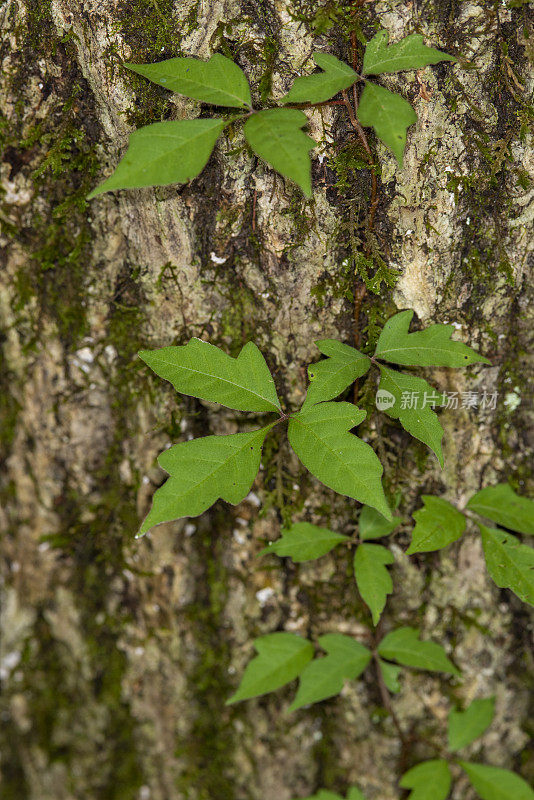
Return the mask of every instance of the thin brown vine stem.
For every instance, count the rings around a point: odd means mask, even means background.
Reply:
[[[377,652],[373,652],[373,657],[376,669],[377,680],[382,701],[392,720],[404,748],[408,748],[409,743],[405,733],[394,710],[390,695],[383,677],[379,657]]]

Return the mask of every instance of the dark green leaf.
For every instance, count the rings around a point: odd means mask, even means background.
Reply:
[[[510,771],[500,768],[461,761],[460,764],[467,774],[471,783],[482,800],[534,800],[534,791],[521,777]]]
[[[303,562],[319,558],[329,552],[340,543],[350,541],[349,537],[306,522],[295,523],[290,529],[283,529],[281,538],[262,550],[259,555],[273,553],[281,557],[289,557],[296,562]]]
[[[446,761],[437,759],[427,761],[417,765],[403,775],[399,785],[403,788],[412,789],[408,800],[444,800],[448,797],[451,785],[451,776],[449,767]]]
[[[417,69],[443,61],[457,61],[454,57],[438,50],[424,45],[422,36],[418,34],[411,34],[394,44],[388,46],[389,33],[382,29],[368,43],[365,51],[363,65],[363,74],[378,74]]]
[[[318,103],[330,99],[340,91],[349,87],[358,79],[357,73],[347,65],[328,53],[314,53],[313,58],[316,64],[321,68],[323,72],[297,78],[289,92],[282,99],[282,103]]]
[[[387,519],[375,509],[368,506],[363,506],[358,517],[358,531],[360,540],[363,541],[379,538],[390,535],[396,529],[400,523],[399,517],[395,517],[391,520]]]
[[[481,356],[469,347],[460,342],[451,340],[451,336],[454,331],[454,326],[446,324],[433,324],[424,330],[411,333],[407,332],[413,316],[413,310],[405,310],[391,317],[386,323],[380,335],[375,352],[375,357],[397,364],[406,365],[462,367],[478,362],[490,364],[489,360]]]
[[[401,169],[403,162],[404,149],[406,144],[407,128],[417,121],[417,116],[411,105],[402,97],[380,86],[367,82],[358,105],[357,115],[360,122],[363,126],[373,127],[377,136],[393,153]]]
[[[436,455],[441,466],[443,467],[443,457],[441,441],[443,436],[443,429],[436,414],[432,409],[433,405],[442,405],[442,397],[423,379],[416,376],[404,374],[380,365],[381,378],[377,398],[381,402],[378,407],[391,417],[398,420],[407,432],[428,446]]]
[[[385,565],[394,563],[394,556],[389,550],[380,545],[374,544],[360,544],[357,549],[354,558],[354,573],[360,595],[371,611],[374,625],[377,625],[386,602],[387,597],[393,590],[392,579]]]
[[[466,522],[464,515],[458,511],[449,503],[443,499],[423,494],[422,499],[425,506],[412,514],[416,523],[412,533],[412,541],[408,549],[407,554],[432,551],[442,549],[460,538],[465,530]]]
[[[456,675],[461,674],[448,658],[442,646],[433,642],[419,640],[419,630],[409,627],[402,627],[387,634],[381,642],[378,648],[379,655],[386,659],[394,660],[403,665],[433,671],[447,672]]]
[[[363,672],[372,657],[369,650],[351,637],[340,634],[328,634],[319,638],[318,644],[327,652],[327,656],[315,660],[308,664],[300,676],[299,688],[296,697],[289,710],[293,711],[305,705],[318,702],[338,694],[342,690],[345,680],[353,680]]]
[[[247,666],[239,687],[235,694],[227,701],[227,705],[274,691],[295,679],[304,669],[313,656],[314,651],[313,646],[310,642],[297,635],[284,632],[278,632],[260,637],[254,641],[254,646],[258,654]]]
[[[350,429],[360,424],[366,414],[351,404],[342,402],[326,402],[306,408],[290,419],[288,433],[290,444],[304,465],[324,484],[338,493],[351,497],[376,508],[387,518],[391,520],[391,514],[382,489],[381,478],[383,468],[371,447],[349,432]]]
[[[308,375],[310,382],[303,408],[319,402],[326,401],[336,397],[355,381],[369,370],[371,363],[368,357],[351,347],[336,340],[323,340],[316,343],[321,352],[328,356],[325,360],[312,364],[308,369]]]
[[[112,175],[89,194],[88,200],[108,191],[168,185],[175,183],[185,183],[198,175],[206,164],[218,137],[225,127],[224,119],[196,119],[192,120],[169,121],[159,122],[139,129],[131,133],[128,150]]]
[[[175,389],[181,393],[227,406],[241,411],[276,412],[280,410],[280,405],[272,376],[261,353],[253,342],[246,343],[236,359],[231,357],[218,348],[195,337],[185,346],[171,346],[151,351],[145,350],[138,354],[156,374],[172,383]]]
[[[174,58],[151,64],[124,64],[127,68],[172,91],[210,104],[241,108],[251,107],[251,98],[249,84],[242,70],[231,60],[219,54],[215,54],[207,61],[202,61],[195,58]]]
[[[244,130],[246,139],[253,151],[282,175],[294,181],[302,190],[306,197],[312,197],[311,178],[311,165],[309,151],[315,147],[315,142],[300,129],[308,122],[304,112],[294,109],[280,109],[268,110],[255,113],[245,123]]]
[[[488,528],[481,524],[479,524],[487,569],[491,577],[498,587],[510,589],[524,602],[534,606],[534,549],[522,543],[513,535],[498,529]]]
[[[534,501],[516,494],[509,484],[504,483],[483,489],[474,495],[467,504],[467,508],[479,514],[492,520],[498,524],[515,531],[527,534],[534,534]]]
[[[495,708],[495,697],[480,699],[475,699],[465,711],[451,710],[448,722],[448,741],[450,750],[455,751],[467,746],[484,733],[493,720]]]
[[[220,498],[234,505],[242,501],[249,491],[258,471],[264,439],[271,426],[248,433],[204,437],[178,444],[163,452],[158,459],[159,464],[170,476],[154,495],[152,508],[142,524],[139,535],[143,535],[151,528],[161,523],[185,517],[194,517],[204,512]]]

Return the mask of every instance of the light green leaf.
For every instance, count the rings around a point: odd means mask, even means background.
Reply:
[[[365,798],[362,792],[356,787],[351,787],[348,792],[346,800],[365,800]]]
[[[436,414],[432,409],[432,405],[443,405],[442,395],[435,392],[431,386],[422,378],[415,376],[401,373],[379,364],[381,376],[378,398],[384,398],[392,405],[385,405],[380,409],[394,419],[398,419],[406,431],[429,447],[436,455],[441,466],[443,467],[443,457],[441,441],[443,436],[443,429]]]
[[[534,800],[534,791],[521,777],[510,771],[500,768],[468,762],[460,761],[461,766],[467,774],[472,785],[482,800]]]
[[[418,640],[419,630],[409,627],[402,627],[387,634],[381,642],[378,648],[379,655],[386,659],[393,660],[403,665],[433,671],[441,671],[456,675],[460,674],[458,670],[448,658],[442,646],[433,642]]]
[[[451,340],[451,336],[454,331],[454,326],[447,324],[434,324],[423,330],[409,333],[408,329],[413,316],[413,310],[406,310],[400,312],[389,319],[386,323],[379,337],[374,357],[397,364],[406,365],[462,367],[478,362],[489,364],[491,362],[461,342]]]
[[[315,147],[317,143],[300,129],[307,123],[307,117],[303,112],[296,109],[280,109],[267,110],[255,113],[246,121],[244,128],[245,137],[252,150],[283,176],[294,181],[308,198],[312,196],[311,179],[311,161],[308,152]]]
[[[151,64],[124,64],[127,68],[172,91],[210,104],[240,108],[251,107],[251,98],[249,84],[242,70],[231,60],[219,54],[215,54],[207,61],[202,61],[195,58],[174,58]]]
[[[250,342],[243,347],[237,358],[231,357],[215,346],[194,337],[186,346],[171,346],[152,351],[144,350],[139,353],[140,358],[159,376],[171,382],[175,389],[182,393],[205,400],[221,404],[240,411],[273,412],[280,411],[280,405],[272,376],[261,353],[255,344]]]
[[[419,69],[428,65],[444,61],[457,61],[454,57],[438,50],[424,45],[423,38],[420,34],[411,34],[394,44],[388,46],[389,33],[382,28],[368,43],[365,51],[363,63],[363,74],[379,74]]]
[[[354,558],[354,573],[360,595],[371,611],[374,625],[377,625],[386,603],[387,595],[393,591],[393,585],[391,577],[385,565],[394,563],[394,556],[389,550],[380,545],[372,544],[360,544],[357,549]]]
[[[308,798],[304,798],[301,800],[343,800],[340,795],[334,793],[327,790],[322,789],[312,796],[309,796]]]
[[[151,528],[161,523],[185,517],[194,517],[204,512],[220,498],[235,505],[242,501],[249,491],[259,469],[263,442],[272,425],[252,432],[227,435],[207,436],[175,445],[161,454],[158,459],[159,464],[170,476],[154,495],[152,508],[142,524],[139,535],[143,535]]]
[[[328,553],[340,543],[350,541],[349,537],[306,522],[295,523],[291,528],[282,530],[281,538],[260,551],[260,555],[273,553],[281,557],[290,557],[295,562],[302,562],[316,559]]]
[[[306,666],[300,677],[299,687],[296,697],[289,710],[293,711],[305,705],[318,702],[341,693],[345,680],[353,680],[363,672],[371,658],[371,652],[364,646],[351,637],[340,634],[328,634],[319,638],[318,644],[327,652],[327,656],[315,660]]]
[[[475,699],[465,711],[451,710],[449,714],[448,725],[448,743],[450,751],[456,751],[470,744],[484,733],[493,720],[495,708],[495,697],[480,699]]]
[[[422,499],[425,507],[414,512],[413,518],[417,521],[412,533],[412,540],[410,546],[406,552],[408,555],[419,552],[428,552],[444,548],[461,537],[466,527],[466,521],[464,515],[455,509],[449,502],[433,496],[423,495]]]
[[[297,635],[284,632],[277,632],[257,638],[254,642],[254,646],[258,654],[247,666],[238,689],[234,695],[227,701],[227,705],[274,691],[295,679],[304,669],[313,656],[314,652],[313,645],[308,641]]]
[[[134,131],[130,136],[128,150],[112,175],[89,194],[88,200],[108,191],[168,185],[175,183],[185,183],[197,176],[206,165],[217,139],[225,127],[225,121],[220,119],[196,119],[188,120],[158,122]]]
[[[314,53],[313,58],[316,64],[321,68],[323,72],[297,78],[290,90],[282,99],[282,103],[318,103],[330,99],[339,92],[351,86],[358,78],[357,73],[347,65],[328,53]]]
[[[360,99],[357,112],[358,119],[363,126],[373,127],[377,136],[393,153],[400,167],[402,167],[408,127],[417,122],[417,116],[411,105],[401,96],[373,83],[366,83],[365,87]]]
[[[467,508],[509,529],[526,534],[534,534],[534,501],[516,494],[510,485],[505,483],[485,488],[474,495],[467,504]]]
[[[491,577],[498,587],[510,589],[524,602],[534,606],[534,549],[522,543],[513,535],[498,529],[488,528],[479,523],[487,569]]]
[[[288,438],[293,449],[304,465],[324,484],[335,491],[369,505],[380,511],[387,519],[391,519],[391,514],[385,498],[381,482],[383,468],[371,447],[349,432],[350,429],[360,424],[366,414],[351,404],[343,402],[326,402],[304,409],[290,419],[288,429]]]
[[[379,659],[380,668],[384,682],[388,690],[393,693],[398,693],[401,688],[399,680],[399,676],[403,672],[401,667]]]
[[[400,780],[400,787],[412,790],[409,796],[409,800],[444,800],[448,797],[451,785],[451,774],[447,762],[440,759],[426,761],[417,765],[405,773]]]
[[[365,374],[369,369],[371,364],[370,359],[354,348],[335,340],[323,340],[316,343],[321,352],[328,356],[325,360],[312,364],[308,369],[308,375],[310,382],[303,408],[319,402],[326,401],[336,397],[340,394],[358,378]]]
[[[358,517],[358,531],[360,540],[363,541],[379,538],[390,535],[398,526],[401,522],[397,516],[390,520],[387,519],[375,509],[368,506],[363,506]]]

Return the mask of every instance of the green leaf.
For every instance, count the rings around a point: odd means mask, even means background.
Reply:
[[[89,194],[88,200],[108,191],[168,185],[175,183],[185,183],[197,176],[202,171],[208,160],[218,137],[225,127],[225,121],[220,119],[195,119],[187,120],[158,122],[134,131],[130,136],[128,150],[112,175]]]
[[[251,107],[251,96],[248,82],[242,70],[231,60],[219,54],[214,54],[207,62],[192,58],[174,58],[151,64],[124,64],[127,68],[172,91],[210,104],[240,108]]]
[[[379,538],[390,535],[398,526],[400,522],[399,517],[394,517],[390,521],[372,507],[368,506],[363,506],[358,517],[358,531],[360,540],[363,541]]]
[[[454,331],[454,326],[447,324],[434,324],[423,330],[409,333],[408,329],[413,316],[413,310],[405,310],[391,317],[386,323],[379,337],[374,357],[397,364],[406,365],[462,367],[478,362],[492,363],[461,342],[451,340],[451,336]]]
[[[284,632],[277,632],[257,638],[254,642],[254,646],[258,654],[247,666],[238,689],[234,695],[227,701],[227,705],[274,691],[295,679],[304,669],[313,656],[314,652],[313,644],[297,635]]]
[[[491,577],[498,587],[510,589],[524,602],[534,606],[534,549],[522,543],[513,535],[498,529],[488,528],[479,523],[487,569]]]
[[[291,528],[282,530],[282,535],[280,539],[269,544],[269,546],[260,551],[260,555],[273,553],[281,557],[289,557],[295,562],[302,562],[316,559],[328,553],[340,543],[350,541],[349,537],[306,522],[295,523]]]
[[[417,116],[411,105],[403,97],[375,84],[366,83],[365,87],[360,99],[357,112],[358,119],[363,126],[373,127],[377,136],[393,153],[400,167],[403,167],[403,157],[407,134],[407,128],[417,122]]]
[[[314,53],[313,58],[316,64],[321,68],[323,72],[297,78],[290,90],[282,99],[282,103],[318,103],[330,99],[339,92],[351,86],[358,78],[358,74],[347,65],[328,53]]]
[[[402,672],[402,668],[394,664],[379,659],[380,668],[384,682],[388,690],[393,693],[398,693],[401,688],[399,680],[399,677]]]
[[[464,515],[455,509],[449,502],[433,496],[423,495],[422,499],[425,507],[414,512],[413,517],[417,521],[412,533],[412,540],[410,546],[406,552],[409,555],[419,552],[428,552],[444,548],[461,537],[466,527],[466,521]]]
[[[461,766],[467,774],[472,785],[482,800],[534,800],[534,791],[521,777],[510,771],[500,768],[468,762],[460,761]]]
[[[426,761],[417,765],[405,773],[402,777],[400,783],[401,788],[412,789],[408,800],[444,800],[448,797],[451,786],[451,774],[447,762],[440,759]]]
[[[250,342],[243,347],[237,358],[231,357],[218,348],[194,337],[186,346],[171,346],[152,351],[144,350],[139,353],[140,358],[159,376],[171,382],[175,389],[181,393],[227,406],[240,411],[273,412],[280,412],[280,405],[272,376],[261,353],[254,343]]]
[[[371,611],[374,625],[377,625],[386,603],[387,595],[393,591],[393,585],[391,577],[385,565],[394,563],[394,556],[389,550],[380,545],[372,544],[362,544],[357,548],[354,558],[354,573],[360,595]]]
[[[467,504],[467,508],[509,529],[526,534],[534,534],[534,501],[516,494],[509,484],[504,483],[483,489],[474,495]]]
[[[387,634],[381,642],[378,648],[379,655],[386,659],[393,660],[403,665],[433,671],[441,671],[456,675],[460,674],[458,670],[448,658],[443,647],[437,643],[418,640],[419,630],[409,627],[402,627]]]
[[[419,69],[428,65],[444,61],[454,61],[458,60],[452,56],[423,44],[423,37],[419,34],[411,34],[398,42],[388,46],[389,33],[382,28],[368,43],[365,51],[363,63],[363,74],[378,74]]]
[[[326,401],[336,397],[340,394],[358,378],[365,374],[369,370],[371,363],[370,359],[354,348],[335,340],[324,340],[315,342],[320,351],[328,357],[324,360],[311,365],[308,369],[308,375],[310,382],[303,408],[319,402]]]
[[[306,705],[318,702],[341,693],[345,680],[353,680],[363,672],[371,658],[371,652],[364,646],[351,637],[340,634],[328,634],[319,638],[318,644],[327,652],[327,656],[315,660],[308,664],[300,676],[299,688],[296,697],[289,710],[293,711]]]
[[[493,720],[495,708],[495,697],[480,699],[475,699],[465,711],[451,710],[449,714],[448,725],[448,743],[450,751],[456,751],[470,744],[484,733]]]
[[[360,424],[366,414],[351,404],[343,402],[324,402],[301,411],[290,419],[288,429],[288,438],[293,449],[304,465],[324,484],[335,491],[369,505],[380,511],[387,519],[391,519],[391,513],[387,504],[380,479],[383,471],[382,465],[371,447],[349,432],[350,429]]]
[[[235,505],[242,501],[249,491],[259,469],[263,442],[272,425],[256,431],[226,435],[207,436],[175,445],[161,454],[157,461],[170,476],[154,495],[152,508],[142,524],[139,535],[143,535],[151,528],[161,523],[181,518],[199,516],[220,498]]]
[[[307,123],[306,115],[301,111],[294,109],[281,109],[268,110],[255,113],[246,121],[244,128],[245,137],[252,150],[283,176],[294,181],[308,198],[312,196],[311,179],[311,161],[308,152],[315,147],[317,143],[300,129]]]
[[[441,441],[443,436],[443,429],[436,414],[432,409],[432,404],[442,405],[442,399],[424,379],[416,376],[401,373],[379,364],[381,378],[377,398],[384,400],[391,405],[379,406],[387,415],[399,421],[406,431],[429,447],[436,455],[441,466],[443,467],[443,457]]]
[[[312,796],[309,796],[308,798],[304,798],[301,800],[343,800],[340,795],[334,793],[327,790],[322,789]]]
[[[365,798],[362,792],[356,787],[351,787],[348,792],[346,800],[365,800]]]

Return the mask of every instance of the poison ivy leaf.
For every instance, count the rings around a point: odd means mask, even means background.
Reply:
[[[413,316],[413,310],[406,310],[400,312],[389,319],[386,323],[379,337],[374,357],[402,365],[437,366],[459,367],[466,366],[478,362],[489,364],[491,362],[461,342],[450,340],[455,326],[446,324],[433,324],[424,330],[409,333],[408,329]]]
[[[467,508],[509,529],[526,534],[534,534],[534,501],[516,494],[509,484],[505,483],[483,489],[474,495],[467,504]]]
[[[467,774],[472,785],[482,800],[534,800],[534,791],[521,777],[510,771],[500,768],[461,761],[460,764]]]
[[[240,411],[271,412],[280,411],[280,405],[272,376],[261,353],[255,344],[250,342],[243,347],[237,358],[234,359],[215,346],[194,337],[187,345],[166,347],[156,350],[141,350],[139,356],[159,376],[171,382],[175,389],[182,393],[205,400],[221,404]]]
[[[417,116],[411,105],[403,97],[375,84],[367,82],[360,99],[357,112],[358,119],[363,126],[373,127],[377,136],[393,153],[400,167],[402,167],[408,127],[417,122]]]
[[[340,634],[328,634],[319,638],[318,643],[327,653],[325,657],[317,659],[308,664],[300,676],[299,688],[296,697],[289,710],[293,711],[305,705],[318,702],[341,693],[345,680],[353,680],[363,672],[371,658],[371,652],[364,646],[351,637]]]
[[[313,58],[316,64],[321,68],[323,72],[297,78],[290,90],[282,99],[282,103],[318,103],[330,99],[340,91],[349,87],[358,79],[357,73],[347,65],[328,53],[314,53]]]
[[[393,693],[398,693],[401,689],[399,681],[399,677],[402,671],[402,668],[394,664],[379,659],[380,668],[384,682],[389,691]]]
[[[288,429],[288,438],[293,449],[304,465],[324,484],[335,491],[369,505],[380,511],[387,519],[391,519],[391,513],[387,504],[380,479],[383,471],[381,464],[371,447],[348,431],[360,424],[366,414],[351,404],[343,402],[326,402],[302,410],[290,419]]]
[[[487,569],[491,577],[498,587],[510,589],[524,602],[534,605],[534,549],[522,543],[513,535],[498,529],[488,528],[479,523]]]
[[[441,466],[443,467],[443,457],[441,441],[443,436],[443,429],[436,414],[432,409],[433,405],[443,405],[442,396],[438,395],[424,379],[416,376],[404,374],[379,364],[381,377],[377,399],[386,401],[381,408],[385,413],[394,419],[398,419],[406,431],[429,447],[436,455]]]
[[[356,787],[351,787],[348,792],[346,800],[365,800],[365,798],[362,792]]]
[[[380,545],[372,544],[360,544],[357,549],[354,558],[354,570],[357,586],[362,598],[371,611],[374,625],[377,625],[386,602],[387,596],[393,591],[393,585],[391,577],[385,565],[394,563],[394,556],[389,550]]]
[[[295,679],[304,669],[313,656],[314,652],[313,645],[308,641],[297,635],[284,632],[277,632],[260,637],[254,641],[254,646],[258,654],[247,666],[238,689],[234,695],[227,701],[227,705],[274,691]]]
[[[311,164],[309,152],[317,144],[300,129],[307,123],[306,115],[300,110],[279,108],[254,113],[245,123],[244,130],[246,140],[255,153],[281,174],[298,184],[307,198],[312,196],[311,181]]]
[[[371,364],[370,359],[354,348],[335,340],[323,340],[316,343],[321,352],[328,356],[325,360],[312,364],[308,369],[308,375],[310,382],[303,408],[319,402],[326,401],[336,397],[355,381],[369,370]]]
[[[450,710],[448,724],[448,743],[450,751],[456,751],[470,744],[484,733],[493,720],[495,708],[495,697],[480,699],[475,699],[465,711]]]
[[[207,62],[192,58],[174,58],[151,64],[124,64],[128,69],[145,77],[154,83],[161,85],[173,92],[179,93],[191,98],[215,105],[243,108],[252,106],[249,84],[242,70],[231,60],[219,54],[214,54]]]
[[[400,520],[394,517],[391,521],[387,519],[375,509],[368,506],[363,506],[358,517],[358,527],[359,537],[361,541],[370,540],[387,536],[391,533],[398,527]]]
[[[447,762],[443,760],[438,759],[427,761],[417,765],[405,773],[400,780],[400,787],[412,790],[409,796],[409,800],[444,800],[448,797],[451,785],[451,774]]]
[[[88,200],[108,191],[166,185],[176,183],[185,183],[198,175],[206,164],[218,137],[225,127],[224,119],[195,119],[187,120],[158,122],[141,128],[133,132],[130,137],[128,150],[112,175],[89,194]]]
[[[202,513],[220,498],[234,505],[242,501],[249,491],[259,468],[263,442],[272,425],[248,433],[208,436],[175,445],[161,454],[157,461],[170,476],[154,495],[152,508],[142,524],[139,535],[143,535],[151,528],[161,523],[185,517],[194,517]]]
[[[387,634],[381,642],[378,648],[379,655],[386,659],[393,660],[403,665],[433,671],[441,671],[456,675],[460,674],[458,670],[448,658],[442,646],[433,642],[418,640],[419,630],[409,627],[402,627]]]
[[[363,74],[378,74],[419,69],[425,66],[443,61],[457,61],[454,57],[438,50],[424,45],[422,36],[418,34],[411,34],[394,44],[388,46],[389,33],[382,29],[368,43],[365,51],[363,63]]]
[[[425,507],[414,512],[413,517],[417,521],[412,533],[412,540],[410,546],[406,552],[408,555],[419,552],[428,552],[444,548],[461,537],[465,529],[466,523],[464,515],[458,511],[448,502],[440,498],[423,494],[422,499]]]
[[[298,522],[288,529],[283,530],[281,538],[260,551],[260,555],[273,553],[281,557],[289,557],[295,562],[302,562],[316,559],[328,553],[340,543],[350,541],[349,537],[306,522]]]

